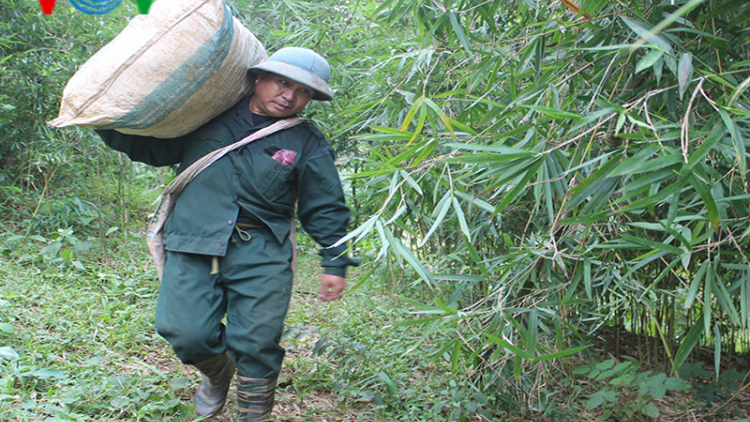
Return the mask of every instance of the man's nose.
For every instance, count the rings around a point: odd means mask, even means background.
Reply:
[[[294,100],[295,96],[295,91],[292,89],[287,89],[289,88],[282,90],[282,96],[285,100],[290,102]]]

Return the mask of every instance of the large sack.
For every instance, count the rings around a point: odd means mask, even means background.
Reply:
[[[167,138],[177,137],[192,131],[227,109],[252,90],[254,78],[248,77],[248,68],[268,59],[263,47],[256,37],[235,18],[221,0],[158,0],[153,5],[149,14],[135,17],[122,32],[87,61],[68,82],[64,90],[59,116],[48,123],[54,127],[77,126],[99,129],[116,129],[122,133]]]

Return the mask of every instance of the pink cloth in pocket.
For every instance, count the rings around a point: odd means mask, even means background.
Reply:
[[[294,151],[285,149],[280,150],[275,152],[272,156],[274,160],[289,168],[294,168],[294,160],[298,152]]]

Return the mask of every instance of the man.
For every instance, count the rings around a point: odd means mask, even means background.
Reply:
[[[324,248],[320,251],[324,273],[321,280],[320,300],[335,300],[345,287],[346,267],[358,263],[346,255],[346,246],[328,247],[345,235],[350,214],[334,162],[333,150],[321,132],[309,123],[304,123],[257,140],[219,159],[190,181],[180,195],[166,224],[164,241],[167,255],[156,312],[156,331],[168,340],[183,363],[194,365],[204,376],[194,399],[196,415],[213,417],[222,410],[236,366],[238,374],[238,415],[241,422],[269,420],[274,398],[274,390],[285,351],[279,344],[292,287],[292,246],[289,236],[295,200],[299,219],[307,232]],[[333,98],[328,84],[330,68],[326,60],[312,50],[292,47],[279,50],[264,63],[249,69],[258,78],[254,93],[191,134],[176,139],[159,139],[126,135],[110,130],[97,131],[108,146],[125,153],[133,160],[156,166],[180,164],[180,171],[211,151],[231,144],[280,119],[294,116],[312,100],[328,101]]]

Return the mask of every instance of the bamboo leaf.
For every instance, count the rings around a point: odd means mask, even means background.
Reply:
[[[513,374],[514,378],[516,381],[520,380],[522,365],[522,356],[517,354],[513,359],[514,364],[513,367]]]
[[[467,53],[471,54],[469,47],[469,42],[467,38],[463,26],[459,22],[458,18],[454,12],[450,11],[448,14],[451,25],[459,40],[462,45],[465,49]]]
[[[362,274],[358,274],[356,278],[358,281],[354,286],[350,288],[347,285],[347,291],[343,294],[350,294],[360,289],[364,285],[365,281],[369,280],[372,275],[376,269],[376,266],[372,266],[366,273]]]
[[[453,148],[464,149],[469,150],[490,152],[505,156],[522,157],[527,157],[537,155],[537,153],[532,151],[522,149],[503,146],[490,146],[486,145],[468,144],[448,143],[444,145]]]
[[[630,168],[626,169],[623,173],[632,175],[650,172],[656,172],[660,170],[677,164],[682,163],[683,159],[680,154],[674,153],[662,155],[653,159],[636,163]]]
[[[723,309],[725,314],[729,316],[730,320],[736,325],[740,325],[740,319],[734,304],[734,298],[730,295],[726,286],[723,280],[715,271],[712,276],[713,282],[713,291]],[[720,268],[720,264],[717,259],[712,269],[714,271]]]
[[[661,79],[663,72],[664,60],[660,57],[653,66],[653,72],[657,82],[657,84],[661,84]]]
[[[748,77],[739,84],[734,90],[727,103],[727,107],[732,107],[737,98],[743,94],[746,89],[750,86],[750,77]]]
[[[421,188],[417,183],[406,171],[402,170],[401,169],[401,174],[403,178],[413,189],[419,193],[419,195],[423,195],[422,189]]]
[[[491,205],[485,201],[478,198],[475,198],[463,192],[459,191],[455,191],[454,194],[457,197],[462,199],[468,203],[469,205],[473,205],[485,211],[494,212],[495,207]]]
[[[688,162],[683,171],[691,169],[697,164],[703,160],[710,150],[712,150],[721,139],[726,132],[726,127],[722,124],[717,124],[706,137],[700,147],[695,150],[690,156]]]
[[[711,265],[709,265],[706,274],[704,284],[703,300],[705,309],[703,313],[704,324],[704,328],[706,331],[706,335],[708,335],[708,330],[711,325],[711,302],[713,294],[712,290],[713,282],[712,278],[713,274],[713,269]]]
[[[358,238],[352,243],[356,243],[369,233],[372,229],[379,217],[378,215],[374,215],[359,227],[353,230],[333,244],[331,247],[336,247],[341,245],[356,237]]]
[[[672,371],[677,371],[683,364],[698,342],[705,328],[703,314],[697,318],[697,319],[694,325],[690,329],[686,336],[683,338],[682,343],[676,353]]]
[[[449,117],[447,117],[448,121],[450,122],[452,126],[467,133],[472,136],[477,136],[478,134],[475,130],[468,126],[456,120]]]
[[[427,141],[426,145],[420,146],[417,150],[417,154],[411,162],[410,164],[413,166],[416,166],[422,163],[440,144],[436,141],[431,139]]]
[[[584,258],[584,282],[587,296],[589,299],[593,299],[592,289],[591,266],[591,260],[587,258]]]
[[[726,29],[728,30],[733,28],[738,25],[745,24],[746,24],[748,19],[750,19],[750,8],[745,8],[745,10],[740,13],[736,16],[727,24]]]
[[[446,115],[442,111],[439,106],[429,99],[425,98],[424,102],[444,124],[446,128],[455,139],[455,134],[452,126]]]
[[[455,342],[452,356],[451,365],[451,371],[455,373],[457,372],[458,366],[458,362],[460,357],[461,347],[461,340],[456,338]]]
[[[718,231],[719,229],[719,212],[715,201],[711,192],[711,188],[701,179],[694,174],[691,174],[689,178],[691,184],[703,201],[706,208],[709,220],[714,229]]]
[[[439,297],[435,296],[435,301],[439,308],[447,315],[454,315],[457,313],[457,309],[451,308],[447,306],[441,301]]]
[[[675,246],[659,242],[652,241],[644,238],[623,234],[622,233],[621,237],[632,242],[637,245],[647,246],[657,250],[659,250],[675,254],[679,256],[683,254],[683,249]]]
[[[601,164],[582,181],[579,183],[568,192],[568,195],[572,197],[571,201],[568,203],[567,208],[571,208],[576,206],[585,200],[591,193],[590,189],[588,189],[591,185],[601,181],[608,176],[611,171],[618,165],[618,160],[613,158]]]
[[[670,169],[665,169],[659,171],[641,176],[635,177],[631,183],[626,184],[617,191],[621,193],[627,193],[640,190],[643,187],[648,187],[664,183],[675,176],[675,171]]]
[[[636,47],[644,42],[650,42],[653,38],[651,37],[656,37],[658,33],[662,31],[668,27],[683,16],[687,14],[706,0],[691,0],[683,5],[677,10],[670,14],[653,28],[634,45]]]
[[[546,115],[555,119],[567,119],[580,120],[584,117],[578,114],[559,110],[543,106],[533,105],[524,105],[524,107],[534,110],[542,114]]]
[[[677,181],[667,187],[662,189],[657,192],[640,199],[609,213],[610,215],[614,215],[648,207],[656,204],[666,198],[667,198],[680,191],[684,185],[688,183],[690,177],[681,176]]]
[[[441,200],[433,211],[433,216],[436,211],[437,213],[436,218],[428,232],[419,244],[419,247],[423,247],[435,231],[437,230],[444,219],[447,213],[450,208],[452,203],[451,198],[452,200],[451,191],[446,192]]]
[[[718,16],[724,14],[741,7],[747,4],[747,0],[731,0],[720,3],[706,13],[702,13],[697,19],[696,23],[701,23]]]
[[[433,277],[437,280],[457,281],[466,282],[476,282],[485,281],[486,277],[482,276],[459,274],[434,274]]]
[[[631,19],[621,16],[621,20],[640,38],[647,40],[646,42],[667,53],[672,53],[673,51],[668,41],[662,36],[650,33],[651,28],[647,27],[644,23],[631,20]]]
[[[453,197],[452,202],[453,208],[455,212],[459,222],[459,227],[466,237],[469,243],[471,243],[471,232],[466,220],[463,210],[462,210],[457,198]]]
[[[643,164],[645,162],[657,151],[657,147],[655,145],[651,145],[643,148],[634,155],[626,160],[622,163],[613,169],[611,173],[607,176],[609,177],[621,175],[629,173],[631,169]]]
[[[384,256],[390,248],[390,238],[392,238],[387,232],[379,217],[376,221],[375,227],[380,239],[381,247],[377,256],[376,259],[377,260]]]
[[[430,323],[446,317],[446,315],[440,315],[426,318],[411,320],[401,321],[393,325],[395,326],[400,327],[405,327],[415,325],[422,325]]]
[[[547,361],[555,359],[566,356],[572,355],[580,352],[592,346],[590,345],[585,345],[556,352],[538,356],[532,358],[531,360],[535,362],[543,361]]]
[[[434,287],[434,280],[430,273],[413,253],[410,249],[405,246],[399,239],[391,238],[391,250],[393,251],[405,259],[409,264],[428,285],[430,287]]]
[[[591,224],[608,218],[609,212],[605,211],[595,213],[586,215],[578,216],[567,218],[561,221],[561,224],[566,226],[582,224],[583,225]]]
[[[719,328],[719,324],[714,324],[714,335],[715,339],[714,348],[714,354],[715,376],[715,381],[718,383],[721,369],[720,364],[721,363],[722,339],[721,332]]]
[[[677,74],[679,86],[680,98],[682,99],[685,91],[693,75],[692,55],[689,53],[683,53],[680,57],[678,68],[678,74]]]
[[[740,168],[741,173],[745,175],[746,169],[746,157],[744,151],[744,142],[739,128],[736,124],[730,117],[724,108],[718,110],[724,124],[732,139],[737,162]]]
[[[489,279],[490,277],[487,267],[480,257],[472,243],[467,241],[466,243],[466,247],[469,251],[472,261],[479,269],[485,279]]]
[[[413,104],[409,111],[405,117],[403,122],[399,130],[400,132],[404,132],[408,128],[417,112],[422,108],[422,104],[424,103],[425,99],[424,97],[419,97]],[[419,131],[415,131],[416,134]]]
[[[515,354],[515,355],[524,359],[532,359],[533,357],[520,348],[500,338],[494,336],[490,334],[483,334],[489,341],[509,350]]]
[[[406,205],[401,205],[393,215],[385,224],[386,225],[390,225],[399,218],[400,218],[403,213],[408,209]]]
[[[537,309],[531,309],[527,315],[528,327],[526,331],[526,337],[525,341],[527,354],[528,353],[533,356],[535,354],[537,345],[538,327],[539,323]]]
[[[639,73],[655,65],[661,58],[664,53],[664,50],[653,49],[645,56],[640,60],[636,66],[635,72]]]
[[[531,166],[527,172],[512,190],[504,195],[503,199],[497,206],[494,213],[497,214],[503,211],[511,202],[515,200],[522,190],[526,188],[526,184],[534,177],[535,177],[536,173],[543,163],[542,159],[537,161],[533,166]]]
[[[427,113],[423,107],[420,107],[419,114],[418,122],[413,134],[412,138],[408,141],[406,146],[408,146],[420,135],[426,121]]]

